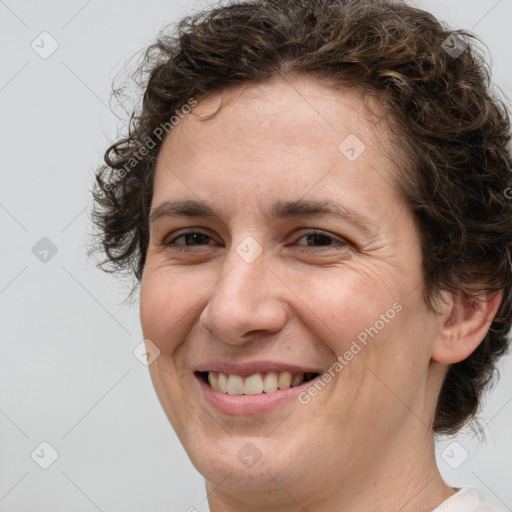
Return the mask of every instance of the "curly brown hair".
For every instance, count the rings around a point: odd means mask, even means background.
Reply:
[[[475,36],[465,31],[452,31],[430,14],[399,1],[341,0],[252,0],[218,6],[182,20],[172,31],[163,31],[146,51],[138,70],[144,89],[142,100],[131,116],[127,136],[111,145],[105,153],[105,163],[95,174],[93,221],[99,230],[98,243],[107,258],[99,265],[106,271],[128,271],[141,280],[148,243],[148,218],[151,204],[155,166],[162,141],[188,105],[229,86],[266,81],[277,76],[306,75],[343,88],[354,88],[379,98],[393,121],[401,151],[399,185],[417,221],[421,238],[426,304],[434,311],[436,292],[442,289],[472,297],[477,292],[503,291],[503,298],[497,314],[484,340],[466,360],[450,366],[439,397],[433,427],[435,433],[455,433],[476,414],[482,393],[494,379],[497,360],[506,352],[512,319],[512,203],[505,192],[512,185],[511,128],[506,103],[491,85],[489,68]]]

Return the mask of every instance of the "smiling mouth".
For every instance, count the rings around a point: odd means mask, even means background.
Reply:
[[[223,393],[231,395],[250,395],[267,394],[297,386],[310,381],[319,376],[319,373],[292,373],[287,371],[279,372],[256,373],[245,377],[237,375],[228,375],[221,372],[213,371],[208,372],[194,372],[197,376],[214,390]]]

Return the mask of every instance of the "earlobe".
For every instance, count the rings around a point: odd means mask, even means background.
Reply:
[[[450,300],[445,302],[446,307],[442,315],[443,319],[439,335],[433,344],[432,359],[443,364],[451,364],[459,362],[465,359],[475,350],[485,337],[496,314],[502,299],[502,291],[473,298],[461,293],[450,294]]]

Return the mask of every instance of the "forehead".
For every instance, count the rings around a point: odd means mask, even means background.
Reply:
[[[274,199],[294,199],[307,193],[332,195],[332,191],[340,186],[351,192],[354,200],[358,201],[357,195],[397,194],[393,178],[394,166],[388,157],[390,146],[383,110],[376,98],[366,97],[356,90],[339,90],[329,87],[314,79],[301,77],[292,79],[278,79],[259,84],[250,84],[231,88],[212,94],[201,100],[189,115],[177,124],[163,142],[155,176],[154,201],[162,200],[169,194],[171,181],[175,193],[188,195],[193,194],[215,201],[229,188],[235,203],[240,194],[245,201],[244,191],[258,192],[260,198],[274,195]]]
[[[275,136],[278,130],[279,141],[292,145],[301,145],[305,148],[338,149],[338,144],[342,137],[355,131],[371,145],[378,143],[384,143],[382,150],[387,144],[386,130],[379,126],[386,116],[377,96],[363,93],[354,89],[329,86],[312,77],[299,76],[291,78],[269,80],[263,83],[251,83],[229,88],[209,95],[201,100],[187,119],[173,130],[174,136],[177,132],[187,136],[207,134],[213,143],[220,141],[224,143],[239,141],[242,137],[245,147],[258,146],[254,141]],[[252,138],[245,137],[248,132],[254,133]],[[221,124],[222,132],[217,131]]]

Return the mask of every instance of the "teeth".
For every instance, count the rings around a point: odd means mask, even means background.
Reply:
[[[228,377],[224,374],[219,372],[218,377],[218,389],[216,390],[226,393],[227,391]],[[211,373],[213,372],[208,372]]]
[[[255,374],[246,378],[244,384],[244,394],[253,394],[251,395],[260,394],[263,392],[263,380],[260,374]]]
[[[237,375],[230,375],[228,379],[227,386],[227,393],[231,395],[239,395],[244,394],[244,383],[243,378]]]
[[[278,385],[279,389],[287,389],[291,386],[292,378],[292,374],[289,372],[281,372],[278,377]]]
[[[269,393],[277,390],[278,388],[278,378],[276,373],[274,372],[270,372],[268,373],[267,373],[263,382],[263,390],[265,393]]]
[[[270,393],[280,389],[281,390],[300,385],[304,381],[305,373],[292,374],[291,372],[285,371],[283,372],[269,372],[265,374],[257,373],[244,378],[237,375],[229,375],[219,372],[208,372],[208,381],[210,385],[214,390],[233,395],[255,395],[263,393]]]
[[[215,390],[219,390],[218,382],[219,380],[219,374],[215,372],[209,372],[208,377],[208,381],[211,387]]]
[[[304,373],[301,373],[294,375],[292,379],[291,386],[296,386],[302,383],[304,379]]]

